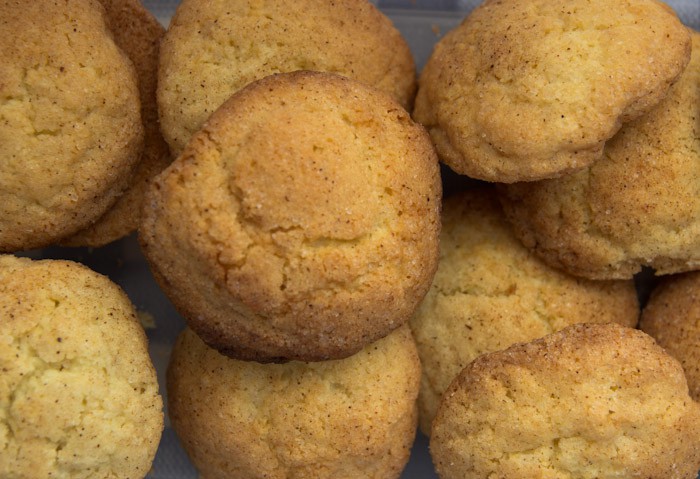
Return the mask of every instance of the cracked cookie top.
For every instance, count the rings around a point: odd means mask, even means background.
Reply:
[[[632,281],[592,281],[577,278],[549,267],[523,246],[511,232],[492,188],[484,187],[446,198],[443,207],[439,265],[431,287],[410,323],[417,344],[423,367],[423,373],[419,403],[421,429],[428,435],[439,401],[451,382],[466,365],[481,354],[505,349],[515,343],[533,340],[577,323],[600,323],[615,322],[632,327],[636,326],[639,310],[635,287]]]
[[[183,0],[179,5],[162,44],[158,94],[162,129],[174,155],[178,156],[192,135],[199,130],[208,117],[236,91],[248,84],[271,74],[303,70],[326,71],[350,77],[378,88],[390,94],[406,108],[411,106],[415,90],[415,65],[408,45],[389,19],[367,0],[298,0],[292,5],[286,0],[249,0],[232,2],[227,0]]]
[[[99,247],[123,237],[134,231],[140,222],[140,213],[144,195],[153,178],[169,164],[171,159],[168,147],[160,131],[156,99],[157,74],[160,42],[165,30],[155,17],[142,5],[141,0],[99,0],[105,9],[107,23],[116,43],[129,57],[135,66],[141,102],[141,114],[144,130],[144,143],[143,152],[128,187],[113,206],[92,225],[72,236],[61,241],[62,245]]]
[[[638,117],[660,101],[688,63],[691,43],[687,30],[668,6],[656,0],[555,0],[487,0],[438,43],[420,77],[414,117],[429,130],[442,160],[458,173],[488,181],[509,183],[556,177],[585,167],[601,157],[603,145],[624,123]]]
[[[629,279],[644,266],[654,268],[657,274],[670,274],[700,269],[700,33],[692,32],[693,52],[690,64],[664,100],[650,113],[627,125],[605,146],[603,158],[585,170],[566,177],[538,182],[509,185],[504,189],[503,202],[507,214],[519,238],[549,264],[573,274],[594,279]]]
[[[416,404],[420,373],[420,365],[410,330],[404,326],[352,356],[341,360],[306,363],[294,361],[283,364],[266,364],[230,359],[209,348],[189,329],[181,334],[174,347],[168,372],[168,391],[169,415],[185,449],[203,477],[212,479],[247,478],[394,479],[399,477],[408,459],[416,428]]]
[[[352,80],[328,73],[298,72],[267,77],[234,95],[193,138],[183,153],[157,180],[147,202],[140,238],[156,277],[192,327],[210,345],[233,357],[260,360],[294,359],[317,360],[347,356],[406,322],[427,290],[436,268],[441,185],[436,155],[425,131],[388,95]]]
[[[637,330],[613,324],[578,324],[533,342],[516,345],[506,350],[481,356],[467,366],[446,392],[433,425],[430,448],[437,472],[442,479],[495,477],[512,479],[540,477],[563,478],[695,478],[700,467],[700,405],[691,399],[681,366],[648,336]]]
[[[145,334],[126,295],[108,279],[78,264],[66,261],[37,261],[0,255],[0,477],[26,478],[49,477],[60,479],[99,478],[143,478],[149,470],[159,442],[163,425],[162,403],[154,369],[148,354]]]
[[[0,35],[3,39],[3,47],[0,51],[0,144],[3,150],[0,165],[0,251],[7,252],[46,246],[78,231],[97,219],[111,206],[126,187],[142,151],[143,135],[136,78],[133,65],[115,44],[105,24],[102,5],[92,0],[32,1],[2,0],[0,4]]]

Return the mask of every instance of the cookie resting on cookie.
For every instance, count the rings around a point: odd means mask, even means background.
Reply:
[[[0,34],[3,44],[0,54],[0,144],[2,148],[0,167],[0,253],[48,246],[86,227],[102,215],[117,199],[129,183],[143,146],[143,127],[141,122],[137,83],[133,65],[115,44],[105,23],[102,5],[92,0],[53,1],[49,0],[24,1],[2,0],[0,4]]]
[[[577,323],[600,323],[615,322],[632,327],[636,325],[639,313],[639,306],[633,281],[594,281],[576,278],[548,266],[518,242],[504,216],[492,187],[482,187],[448,197],[443,204],[440,259],[433,284],[410,323],[418,348],[423,369],[419,406],[421,429],[427,436],[441,397],[451,382],[466,365],[481,354],[505,349],[515,343],[533,340]]]
[[[687,30],[668,6],[656,0],[487,0],[473,11],[438,43],[420,77],[414,117],[429,130],[442,160],[458,173],[487,181],[508,183],[556,177],[584,168],[601,157],[603,145],[625,123],[645,113],[661,100],[687,64],[690,52],[690,40]]]
[[[231,357],[269,361],[289,359],[316,360],[346,357],[408,321],[429,286],[437,264],[441,187],[437,157],[427,135],[393,99],[381,91],[337,75],[315,72],[297,72],[270,76],[239,91],[215,113],[175,162],[156,179],[147,202],[139,238],[157,280],[192,327],[208,344]]]
[[[302,70],[332,72],[369,84],[391,95],[407,109],[412,105],[416,87],[414,62],[408,45],[389,19],[368,0],[296,0],[293,5],[284,0],[238,0],[234,2],[223,0],[183,0],[179,4],[163,42],[161,51],[158,96],[163,133],[174,155],[179,155],[192,135],[199,130],[210,115],[236,91],[250,83],[272,74]]]
[[[644,266],[653,268],[657,274],[671,274],[700,269],[700,33],[693,32],[693,53],[690,64],[664,100],[648,114],[624,126],[620,132],[605,145],[603,158],[585,170],[563,178],[507,185],[502,198],[506,213],[521,241],[549,264],[572,274],[593,279],[629,279]]]
[[[138,227],[143,198],[152,179],[170,163],[170,154],[159,128],[156,94],[159,46],[164,30],[156,18],[142,5],[140,0],[99,0],[106,10],[106,20],[118,46],[130,57],[136,69],[141,105],[141,116],[144,128],[144,145],[142,154],[128,187],[113,206],[93,224],[72,236],[61,241],[61,245],[99,247],[121,238],[131,233]]]
[[[440,479],[474,479],[478,478],[529,479],[534,477],[592,479],[607,479],[641,477],[652,479],[695,479],[700,468],[700,405],[689,397],[687,383],[680,364],[643,332],[614,324],[578,324],[533,342],[516,345],[506,350],[482,355],[464,369],[446,392],[433,425],[430,449]]]

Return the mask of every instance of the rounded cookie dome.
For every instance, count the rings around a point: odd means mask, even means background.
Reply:
[[[184,0],[179,4],[162,44],[158,92],[162,129],[174,155],[178,156],[193,134],[200,129],[209,116],[235,92],[250,83],[272,74],[304,70],[324,71],[346,76],[373,86],[391,95],[407,109],[411,106],[415,89],[415,65],[408,45],[389,19],[367,0],[296,0],[293,5],[284,0],[242,1],[211,0],[204,2],[197,0]]]
[[[445,395],[433,424],[430,448],[436,468],[441,479],[497,477],[513,479],[538,477],[607,479],[629,477],[694,479],[700,467],[700,405],[689,398],[686,380],[681,365],[643,332],[614,324],[578,324],[532,342],[515,345],[507,350],[483,355],[468,365],[453,382]]]
[[[41,0],[29,2],[2,0],[0,4],[0,35],[4,39],[0,57],[0,94],[3,98],[0,108],[0,143],[2,147],[0,166],[0,251],[7,252],[46,246],[85,228],[106,212],[127,186],[143,148],[143,128],[140,115],[138,89],[133,65],[115,44],[105,24],[102,5],[92,0],[53,1]]]
[[[347,359],[313,363],[290,362],[283,364],[265,364],[230,359],[209,348],[190,329],[182,333],[175,345],[168,372],[168,396],[170,417],[185,449],[203,477],[210,479],[238,478],[300,479],[312,477],[319,479],[387,479],[398,478],[408,459],[416,428],[416,400],[420,374],[420,365],[410,331],[406,325]]]
[[[443,394],[462,369],[479,355],[504,349],[516,343],[530,341],[577,323],[599,323],[616,322],[629,327],[636,326],[639,313],[639,306],[633,281],[594,281],[577,278],[547,266],[517,240],[506,221],[493,188],[485,187],[454,195],[445,200],[443,206],[439,265],[431,287],[410,323],[418,348],[423,369],[419,406],[421,430],[427,434]]]
[[[437,264],[441,184],[437,159],[425,131],[390,97],[360,83],[329,73],[300,72],[270,76],[236,93],[193,138],[184,152],[156,181],[147,200],[140,238],[157,280],[205,343],[234,358],[267,361],[286,359],[313,360],[346,357],[408,321],[429,286]]]
[[[594,279],[629,279],[644,266],[654,268],[657,274],[672,274],[700,268],[700,33],[693,32],[693,52],[690,64],[664,100],[648,114],[626,125],[605,146],[604,157],[583,171],[562,178],[506,186],[502,198],[506,213],[519,239],[549,264],[573,274]]]
[[[690,39],[686,28],[668,6],[656,0],[629,1],[625,0],[487,0],[469,14],[460,25],[443,37],[436,46],[420,77],[414,117],[429,130],[442,160],[458,173],[487,181],[509,183],[558,177],[583,168],[601,157],[604,143],[615,134],[622,124],[647,112],[663,98],[688,63],[690,51]]]
[[[163,430],[162,400],[159,394],[155,371],[148,354],[146,336],[126,295],[110,280],[76,263],[55,260],[35,261],[0,255],[0,433],[0,477],[26,478],[47,477],[61,479],[144,478],[149,471]]]

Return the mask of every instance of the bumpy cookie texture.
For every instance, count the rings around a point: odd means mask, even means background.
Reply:
[[[89,0],[52,1],[42,0],[28,2],[4,0],[0,3],[0,37],[4,38],[0,58],[0,143],[2,147],[0,166],[0,251],[12,251],[44,246],[55,242],[84,228],[101,216],[117,199],[129,182],[143,146],[143,129],[140,116],[138,92],[133,65],[114,43],[103,18],[103,9],[99,3]]]
[[[505,188],[504,204],[507,215],[514,226],[517,236],[548,263],[576,275],[597,279],[630,278],[645,265],[654,268],[658,274],[671,274],[700,268],[700,34],[693,32],[693,55],[688,68],[663,102],[649,114],[625,126],[605,147],[604,158],[582,172],[560,179],[510,185]]]
[[[145,334],[126,295],[108,279],[78,264],[65,261],[34,261],[0,255],[0,419],[0,477],[23,478],[51,477],[60,479],[143,478],[149,470],[157,448],[163,426],[162,404],[155,373],[148,354]]]
[[[443,206],[439,265],[432,286],[410,323],[418,348],[423,369],[419,406],[421,430],[427,435],[441,398],[451,382],[467,364],[482,354],[504,349],[516,343],[533,340],[577,323],[602,323],[615,322],[631,327],[636,326],[639,310],[635,287],[632,281],[594,281],[578,279],[547,266],[520,244],[513,234],[504,217],[492,188],[481,188],[448,197]]]
[[[693,272],[680,275],[676,275],[665,278],[654,290],[650,299],[642,313],[640,324],[642,330],[653,337],[670,354],[681,362],[688,381],[691,397],[696,400],[700,400],[700,272]]]
[[[410,331],[404,326],[381,340],[368,346],[354,356],[341,360],[312,363],[261,364],[230,359],[209,348],[190,330],[185,330],[176,343],[168,372],[168,396],[170,417],[186,451],[204,479],[302,479],[312,477],[318,479],[398,478],[408,459],[416,428],[417,415],[415,402],[419,388],[420,364]]]
[[[146,205],[139,237],[155,277],[191,326],[211,346],[232,357],[265,361],[284,359],[315,360],[346,357],[407,321],[428,289],[437,265],[441,184],[436,155],[425,131],[390,97],[360,83],[329,73],[297,72],[268,77],[237,93],[215,114],[178,159],[156,179]]]
[[[688,32],[668,6],[654,0],[631,1],[625,0],[540,0],[524,2],[517,0],[487,0],[438,43],[420,77],[414,117],[428,128],[442,160],[458,173],[489,181],[510,183],[556,177],[583,168],[602,156],[603,144],[626,122],[638,117],[660,101],[689,61],[690,45]]]
[[[295,2],[293,9],[285,0],[248,0],[232,2],[225,0],[183,0],[178,7],[162,45],[158,95],[163,132],[175,156],[179,155],[191,136],[198,131],[207,118],[236,91],[248,84],[271,74],[301,70],[325,71],[347,76],[374,86],[390,94],[407,109],[412,103],[415,87],[415,65],[408,46],[391,21],[367,0],[303,0]]]
[[[133,177],[128,187],[113,206],[95,223],[71,237],[62,241],[63,245],[80,246],[101,246],[116,240],[134,231],[140,222],[140,214],[143,198],[153,178],[171,162],[168,147],[160,132],[156,99],[157,76],[160,41],[165,31],[163,27],[151,13],[143,7],[140,0],[100,0],[106,11],[106,20],[117,45],[129,56],[136,68],[141,104],[141,116],[144,127],[144,148]]]
[[[700,468],[700,405],[690,398],[681,366],[648,336],[640,331],[613,324],[578,324],[533,342],[516,345],[504,351],[483,355],[467,366],[449,388],[434,420],[430,448],[437,472],[442,479],[463,478],[514,479],[540,477],[551,479],[603,479],[641,477],[652,479],[695,479]]]

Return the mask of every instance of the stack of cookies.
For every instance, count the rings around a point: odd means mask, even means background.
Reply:
[[[440,264],[433,286],[411,323],[423,365],[420,401],[422,430],[431,436],[431,452],[440,478],[545,477],[697,477],[700,406],[688,393],[688,382],[695,398],[699,334],[693,324],[699,313],[700,284],[692,274],[676,274],[700,269],[700,35],[681,24],[672,10],[660,2],[485,1],[437,44],[420,78],[414,117],[428,129],[442,161],[458,173],[497,185],[449,197],[444,204]],[[644,268],[651,268],[659,275],[670,275],[644,311],[642,329],[657,338],[666,351],[645,334],[635,330],[638,314],[632,278]]]
[[[164,30],[157,21],[138,1],[87,0],[64,2],[22,2],[7,0],[0,3],[3,41],[2,57],[3,127],[0,131],[5,154],[0,169],[0,252],[13,252],[61,243],[76,246],[101,246],[132,233],[138,225],[142,198],[152,178],[168,164],[169,154],[158,128],[155,92],[159,42]]]
[[[155,180],[146,199],[138,238],[156,279],[189,324],[175,345],[168,375],[169,417],[193,463],[205,478],[241,477],[398,478],[406,464],[416,431],[420,362],[407,322],[428,290],[437,265],[441,185],[437,156],[427,134],[407,113],[415,92],[415,68],[408,46],[389,20],[367,1],[306,0],[291,8],[283,1],[211,3],[189,0],[181,2],[162,43],[158,96],[163,133],[177,159]]]
[[[184,449],[203,478],[400,478],[419,427],[427,437],[436,472],[442,478],[696,478],[700,465],[700,167],[700,35],[683,25],[668,6],[656,0],[486,0],[437,43],[418,80],[410,48],[389,19],[367,0],[304,0],[291,5],[281,0],[181,0],[167,32],[137,0],[1,0],[0,133],[5,154],[0,166],[0,253],[50,246],[103,246],[138,230],[138,242],[156,281],[188,324],[169,352],[166,411]],[[106,278],[70,261],[36,261],[0,254],[0,477],[146,477],[163,429],[163,405],[143,330],[126,295]],[[470,182],[469,190],[443,194],[439,161]],[[642,269],[665,275],[647,302],[639,287]]]
[[[138,224],[141,200],[151,178],[164,167],[169,153],[156,125],[155,77],[162,27],[138,1],[48,0],[30,1],[4,0],[0,2],[0,92],[0,141],[4,149],[0,167],[0,252],[12,252],[54,244],[103,245],[132,232]],[[69,261],[34,261],[9,255],[0,256],[0,478],[142,478],[149,472],[164,428],[163,404],[144,332],[131,301],[115,283],[85,267]]]

